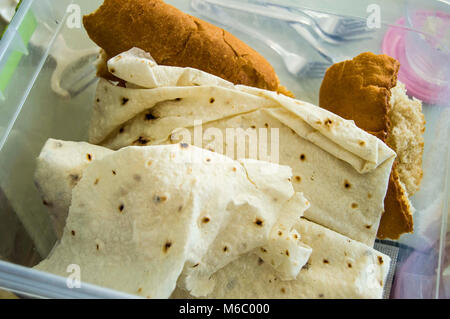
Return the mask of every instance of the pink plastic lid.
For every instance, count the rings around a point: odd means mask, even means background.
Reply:
[[[386,33],[382,45],[382,52],[398,60],[401,65],[398,76],[399,80],[406,85],[406,88],[409,94],[427,103],[434,104],[442,104],[447,105],[449,104],[450,90],[450,84],[438,85],[434,83],[431,83],[418,75],[411,66],[406,55],[405,48],[406,32],[412,32],[401,27],[391,26]],[[432,14],[441,18],[450,20],[450,15],[445,13],[437,12],[420,12],[418,13],[424,16]],[[405,26],[405,18],[401,18],[395,22],[400,26]]]

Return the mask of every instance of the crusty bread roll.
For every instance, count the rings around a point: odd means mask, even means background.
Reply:
[[[159,0],[105,0],[103,5],[95,12],[84,17],[83,21],[90,38],[102,48],[106,53],[103,61],[132,48],[137,47],[149,52],[158,64],[165,65],[196,68],[215,75],[234,83],[247,85],[279,92],[288,95],[292,94],[279,84],[279,80],[272,66],[257,52],[225,30],[192,16],[184,13],[176,8]],[[99,75],[107,78],[111,76],[107,72],[105,67],[101,65],[99,69]]]
[[[422,177],[422,157],[424,144],[423,135],[425,128],[425,122],[421,102],[415,99],[409,99],[406,94],[404,85],[397,81],[397,75],[400,65],[398,61],[386,55],[378,55],[368,52],[359,55],[352,60],[335,64],[327,70],[320,91],[320,106],[329,110],[347,119],[353,120],[357,126],[380,138],[396,151],[397,157],[392,170],[387,194],[385,200],[385,209],[378,232],[378,238],[385,238],[398,239],[401,234],[413,231],[413,208],[408,198],[418,190]]]

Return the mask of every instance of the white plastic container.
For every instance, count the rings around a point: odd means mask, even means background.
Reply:
[[[23,54],[0,100],[0,260],[0,287],[22,294],[36,297],[65,298],[115,298],[130,297],[123,294],[83,283],[81,289],[67,287],[65,278],[57,277],[28,268],[47,256],[56,240],[45,208],[33,183],[35,160],[46,140],[52,138],[78,141],[85,140],[94,93],[95,85],[89,87],[79,95],[71,99],[63,98],[52,91],[50,80],[55,67],[51,54],[55,37],[61,34],[71,48],[79,50],[96,46],[89,39],[83,28],[77,28],[69,0],[24,0],[7,31],[0,42],[0,73],[11,53],[17,51]],[[427,122],[425,137],[424,174],[421,190],[413,197],[412,201],[417,210],[415,214],[415,233],[403,236],[398,242],[377,243],[377,248],[389,250],[389,254],[398,255],[392,289],[386,290],[386,297],[399,298],[449,298],[450,284],[445,274],[445,253],[449,192],[449,140],[450,106],[424,104],[424,112]],[[347,43],[338,47],[330,45],[326,49],[351,57],[366,51],[380,53],[385,33],[398,18],[406,14],[406,2],[376,1],[348,1],[325,1],[318,3],[311,1],[276,1],[288,5],[303,6],[325,12],[355,16],[365,20],[370,13],[367,9],[369,4],[380,4],[387,16],[382,15],[382,23],[367,40]],[[321,79],[295,78],[287,72],[280,58],[268,47],[238,30],[228,29],[266,57],[276,69],[282,83],[300,99],[317,104]],[[304,53],[311,59],[321,59],[294,30],[282,22],[252,15],[245,18],[246,23],[252,23],[292,51]],[[23,40],[18,31],[26,16],[34,16],[36,23],[33,35],[39,34],[39,46]],[[100,5],[101,1],[78,0],[72,2],[79,6],[81,14],[91,12]],[[193,14],[189,7],[189,1],[166,1],[189,13]],[[70,24],[65,23],[67,16],[72,19]],[[415,32],[407,28],[406,32]]]

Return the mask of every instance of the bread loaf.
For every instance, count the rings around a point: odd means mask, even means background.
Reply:
[[[184,13],[176,8],[159,0],[105,0],[103,5],[95,12],[83,18],[84,25],[91,39],[105,51],[105,60],[134,47],[138,47],[150,53],[158,64],[164,65],[196,68],[215,75],[234,83],[247,85],[291,95],[285,88],[279,85],[279,80],[273,68],[264,57],[228,32],[202,20]],[[99,71],[100,75],[107,78],[111,76],[106,73],[106,68],[100,66]]]

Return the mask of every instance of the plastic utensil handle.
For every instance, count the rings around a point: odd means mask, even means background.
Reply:
[[[264,35],[232,18],[217,6],[212,5],[209,1],[201,0],[192,0],[191,3],[192,8],[200,13],[204,16],[221,24],[225,26],[236,28],[245,33],[255,38],[260,40],[275,51],[282,56],[286,55],[287,53],[282,47],[275,42],[271,40]]]
[[[341,59],[340,58],[331,56],[329,53],[326,53],[326,50],[323,48],[321,46],[311,33],[309,31],[295,23],[291,23],[290,25],[312,46],[319,54],[331,63],[333,64],[337,62]]]
[[[224,8],[232,9],[250,13],[284,21],[295,22],[309,26],[313,26],[313,23],[309,17],[305,15],[296,14],[291,12],[288,7],[283,6],[270,3],[261,2],[261,4],[253,4],[241,2],[230,0],[222,1],[224,0],[200,0],[203,2],[216,6],[220,6]]]

